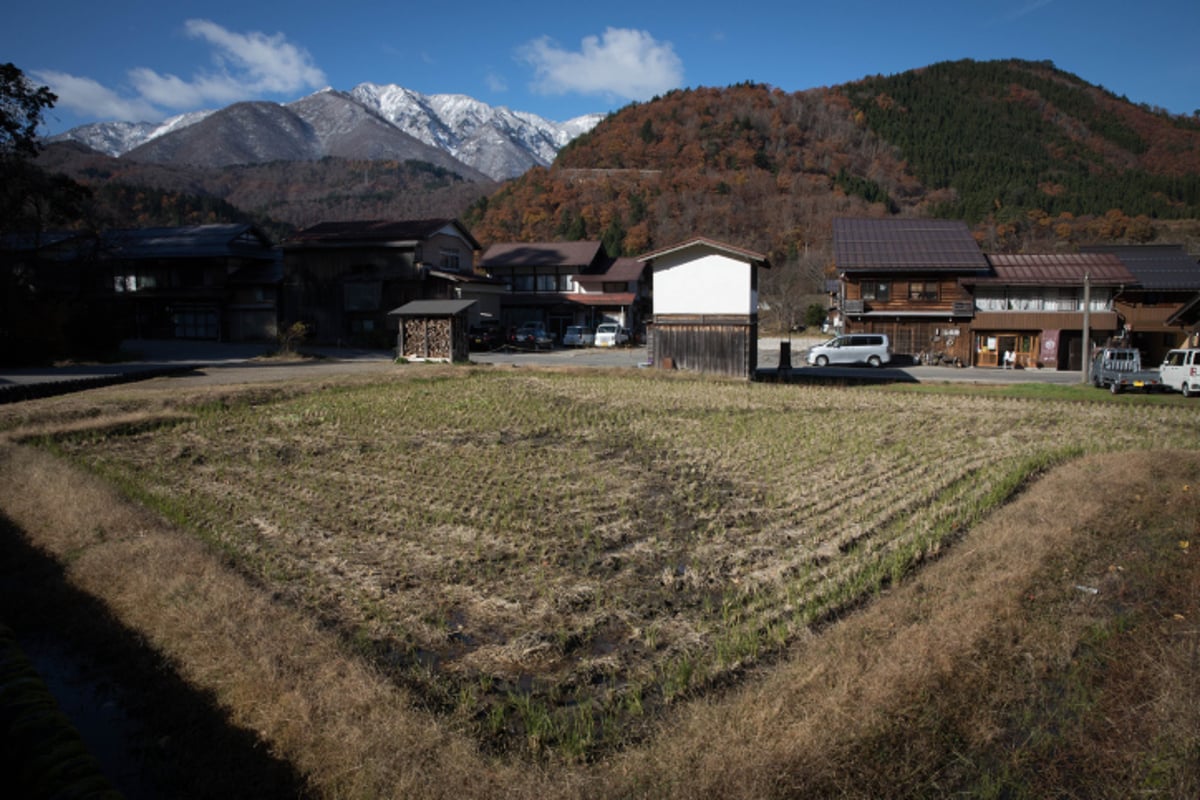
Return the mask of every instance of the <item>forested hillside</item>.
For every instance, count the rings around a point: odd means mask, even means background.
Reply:
[[[141,163],[108,157],[72,143],[50,145],[40,156],[37,164],[50,172],[63,173],[93,191],[92,223],[100,227],[133,227],[239,221],[254,221],[278,239],[291,230],[324,221],[385,218],[457,217],[475,200],[496,188],[496,184],[469,181],[441,167],[418,161],[361,161],[331,158],[314,161],[287,161],[218,168],[194,168]]]
[[[931,209],[936,215],[978,221],[992,217],[1004,223],[1018,220],[1030,209],[1041,209],[1051,216],[1097,214],[1116,208],[1131,216],[1168,219],[1200,216],[1200,119],[1167,116],[1135,105],[1058,70],[1048,63],[964,61],[940,64],[887,78],[872,78],[842,87],[854,106],[856,119],[900,150],[917,176],[930,188],[955,188],[957,197]]]
[[[1193,236],[1200,213],[1200,122],[1137,106],[1044,63],[961,61],[830,88],[791,93],[756,84],[680,91],[620,110],[564,150],[551,168],[534,170],[472,207],[466,219],[480,241],[599,238],[614,253],[636,254],[701,233],[767,253],[777,263],[793,262],[828,245],[831,218],[842,215],[922,214],[964,219],[976,226],[981,242],[992,251],[1071,247],[1094,241],[1146,241]]]

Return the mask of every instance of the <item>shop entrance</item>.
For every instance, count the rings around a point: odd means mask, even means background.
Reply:
[[[978,334],[976,340],[976,366],[1001,368],[1005,366],[1005,355],[1009,354],[1011,360],[1008,366],[1015,368],[1028,368],[1036,365],[1039,342],[1039,336],[1030,333],[998,332]]]

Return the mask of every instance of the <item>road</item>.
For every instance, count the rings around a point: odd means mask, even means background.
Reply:
[[[212,382],[243,383],[296,377],[359,373],[392,368],[392,351],[336,348],[304,348],[316,359],[292,360],[265,358],[269,345],[139,340],[124,343],[123,350],[131,355],[130,360],[116,364],[73,364],[46,367],[0,369],[0,402],[6,393],[12,400],[35,395],[39,388],[54,394],[53,384],[61,384],[57,390],[90,388],[112,382],[136,380],[167,374],[205,376]],[[1079,371],[1013,370],[898,365],[874,369],[867,367],[805,367],[804,352],[813,340],[795,339],[788,341],[793,369],[781,377],[777,372],[783,339],[765,338],[759,340],[758,363],[762,380],[785,380],[789,382],[936,382],[955,381],[985,383],[1045,382],[1062,384],[1079,383],[1083,379]],[[650,368],[646,347],[556,349],[548,351],[519,351],[506,348],[495,352],[472,352],[471,361],[482,364]]]

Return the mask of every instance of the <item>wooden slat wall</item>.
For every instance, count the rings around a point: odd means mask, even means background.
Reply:
[[[700,372],[752,379],[757,369],[757,319],[742,317],[668,317],[656,316],[654,321],[653,346],[654,362],[660,366],[671,362],[675,367]]]

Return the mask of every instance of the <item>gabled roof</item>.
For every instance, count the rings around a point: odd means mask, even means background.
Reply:
[[[452,227],[476,250],[480,249],[480,245],[462,223],[456,219],[444,218],[413,220],[371,220],[319,223],[296,233],[283,243],[285,247],[342,247],[366,244],[394,246],[401,245],[413,245],[430,238],[448,227]]]
[[[705,237],[697,237],[637,257],[638,262],[649,262],[657,258],[693,249],[711,250],[731,257],[735,259],[745,261],[753,266],[769,268],[770,264],[766,256],[752,251]]]
[[[572,242],[536,243],[497,243],[488,248],[480,262],[480,267],[485,270],[501,267],[524,266],[558,266],[584,268],[591,267],[602,254],[601,242],[579,241]]]
[[[426,316],[430,317],[443,316],[453,316],[458,314],[475,304],[477,300],[415,300],[388,312],[388,316]]]
[[[102,249],[106,256],[125,260],[159,258],[207,258],[232,256],[263,259],[274,258],[271,241],[260,230],[250,224],[215,224],[191,226],[114,230],[102,234]]]
[[[957,220],[894,218],[874,219],[838,218],[833,221],[835,265],[841,272],[936,271],[973,272],[988,270],[988,264],[965,222]]]
[[[986,257],[993,267],[993,275],[962,279],[963,284],[1037,285],[1042,286],[1077,287],[1082,286],[1086,276],[1092,286],[1128,286],[1136,283],[1134,277],[1114,253],[1070,253],[1037,255],[995,254]]]
[[[1133,275],[1139,287],[1143,289],[1189,291],[1200,290],[1200,263],[1186,252],[1182,245],[1126,245],[1122,246],[1088,246],[1080,248],[1082,252],[1103,252],[1115,254]]]

